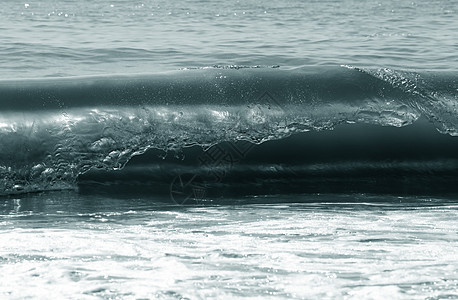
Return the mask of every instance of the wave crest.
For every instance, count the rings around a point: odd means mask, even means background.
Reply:
[[[456,79],[442,74],[419,74],[386,69],[368,70],[346,67],[334,68],[284,70],[272,68],[218,68],[191,70],[160,74],[131,76],[72,78],[20,81],[5,81],[0,83],[0,176],[0,194],[7,194],[74,187],[79,175],[95,168],[119,170],[134,156],[153,148],[168,151],[179,151],[192,145],[209,146],[226,141],[247,141],[258,144],[266,141],[283,139],[297,132],[330,130],[341,123],[361,123],[400,127],[411,124],[423,114],[430,119],[441,132],[458,136]]]

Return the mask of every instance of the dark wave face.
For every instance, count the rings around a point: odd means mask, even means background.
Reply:
[[[443,191],[455,192],[455,180],[458,164],[458,78],[454,73],[438,72],[419,73],[387,69],[367,70],[344,66],[288,69],[273,67],[213,67],[147,75],[90,77],[32,80],[7,80],[0,82],[0,195],[49,190],[78,188],[82,191],[93,192],[105,186],[107,192],[130,189],[150,193],[169,193],[179,201],[211,195],[325,192],[340,191],[362,192],[425,193]]]

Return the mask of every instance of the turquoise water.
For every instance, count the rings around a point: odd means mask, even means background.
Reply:
[[[458,181],[458,33],[458,1],[215,1],[18,1],[6,0],[0,6],[0,298],[11,299],[265,299],[458,299]]]

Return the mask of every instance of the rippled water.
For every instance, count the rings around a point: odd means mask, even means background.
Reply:
[[[150,199],[117,199],[98,197],[82,197],[72,193],[50,193],[3,201],[0,206],[1,273],[0,296],[8,298],[85,298],[126,299],[152,298],[171,299],[271,298],[408,299],[456,299],[458,286],[458,240],[457,227],[458,207],[455,202],[437,198],[352,195],[307,195],[249,199],[255,204],[239,206],[187,207],[172,206]],[[304,202],[297,205],[291,201]]]
[[[6,0],[0,9],[0,76],[4,78],[15,77],[60,76],[149,72],[197,66],[206,66],[218,64],[299,66],[304,65],[333,65],[348,64],[363,67],[382,67],[455,70],[458,62],[457,27],[458,2],[452,0],[416,1],[358,1],[354,0],[336,1],[231,1],[95,1],[58,1],[46,0],[21,2]]]

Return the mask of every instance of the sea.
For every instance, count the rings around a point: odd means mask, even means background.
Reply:
[[[2,0],[0,11],[0,299],[458,299],[458,0],[286,0],[192,0],[97,0]]]

